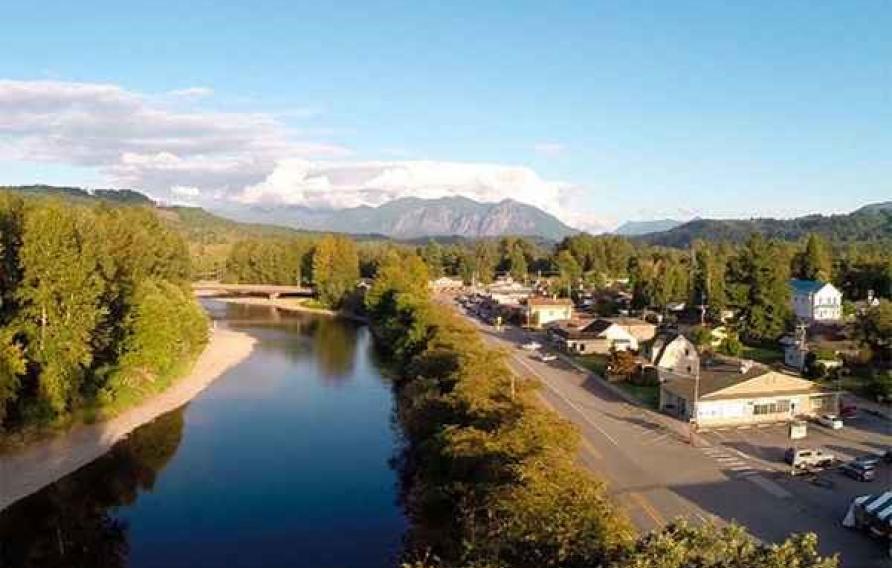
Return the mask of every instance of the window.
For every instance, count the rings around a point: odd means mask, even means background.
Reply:
[[[753,415],[766,415],[773,414],[788,413],[790,409],[790,400],[779,400],[768,403],[759,403],[753,405]]]

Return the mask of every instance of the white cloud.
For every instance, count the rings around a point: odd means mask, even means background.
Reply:
[[[176,97],[193,98],[202,98],[211,96],[214,92],[211,88],[203,87],[190,87],[186,88],[172,90],[167,92],[167,95]]]
[[[533,149],[536,154],[548,157],[554,157],[563,154],[566,149],[565,145],[557,142],[541,142],[534,144]]]
[[[177,185],[171,187],[171,194],[182,197],[189,198],[194,198],[200,196],[201,192],[198,187],[190,186],[183,186]]]
[[[90,168],[105,176],[108,185],[143,190],[162,200],[197,202],[208,206],[219,200],[244,203],[272,202],[332,208],[379,204],[398,197],[411,196],[430,198],[458,195],[489,202],[510,198],[537,206],[580,228],[592,227],[592,216],[578,211],[579,188],[566,183],[542,179],[533,169],[521,166],[440,161],[345,161],[351,151],[340,145],[298,138],[298,133],[284,124],[280,113],[217,112],[166,107],[163,98],[147,96],[114,85],[53,81],[0,81],[0,159],[59,163]],[[210,88],[193,87],[166,93],[171,96],[198,97],[211,94]],[[554,142],[536,145],[545,153],[559,153],[564,147]]]

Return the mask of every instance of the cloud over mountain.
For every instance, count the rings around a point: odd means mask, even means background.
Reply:
[[[152,95],[135,92],[116,85],[52,81],[22,81],[0,80],[0,159],[65,164],[92,168],[105,177],[110,185],[143,189],[158,198],[207,204],[220,200],[247,203],[283,203],[319,208],[339,208],[380,204],[405,196],[428,198],[459,196],[491,202],[509,198],[537,206],[578,227],[591,227],[592,218],[570,207],[570,199],[581,189],[566,183],[542,179],[534,170],[523,166],[437,161],[348,161],[351,151],[343,145],[307,139],[276,114],[196,109],[197,104],[207,105],[214,91],[203,87]]]

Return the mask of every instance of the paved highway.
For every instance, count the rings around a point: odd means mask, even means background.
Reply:
[[[512,327],[500,332],[469,317],[477,325],[488,344],[506,351],[510,366],[519,376],[533,378],[541,383],[540,394],[544,403],[577,425],[583,435],[581,461],[607,484],[609,493],[624,506],[635,525],[642,530],[650,530],[680,517],[695,523],[738,521],[764,541],[779,541],[792,532],[814,532],[818,534],[823,553],[842,552],[843,568],[877,567],[886,561],[881,546],[861,534],[841,527],[839,523],[845,511],[837,497],[834,507],[822,506],[820,491],[801,479],[791,479],[779,464],[700,435],[696,448],[690,444],[683,428],[669,428],[664,425],[665,417],[626,402],[599,379],[561,361],[543,362],[517,347],[528,338],[527,333]],[[863,488],[865,493],[880,490],[879,485],[889,485],[879,480]]]

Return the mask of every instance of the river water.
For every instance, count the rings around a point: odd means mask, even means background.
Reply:
[[[219,324],[251,334],[259,340],[251,356],[220,378],[188,405],[140,428],[101,459],[0,513],[0,567],[137,567],[394,567],[406,522],[398,506],[396,474],[389,465],[397,439],[391,423],[392,401],[389,386],[374,358],[369,330],[359,324],[324,317],[209,301],[205,305]]]

